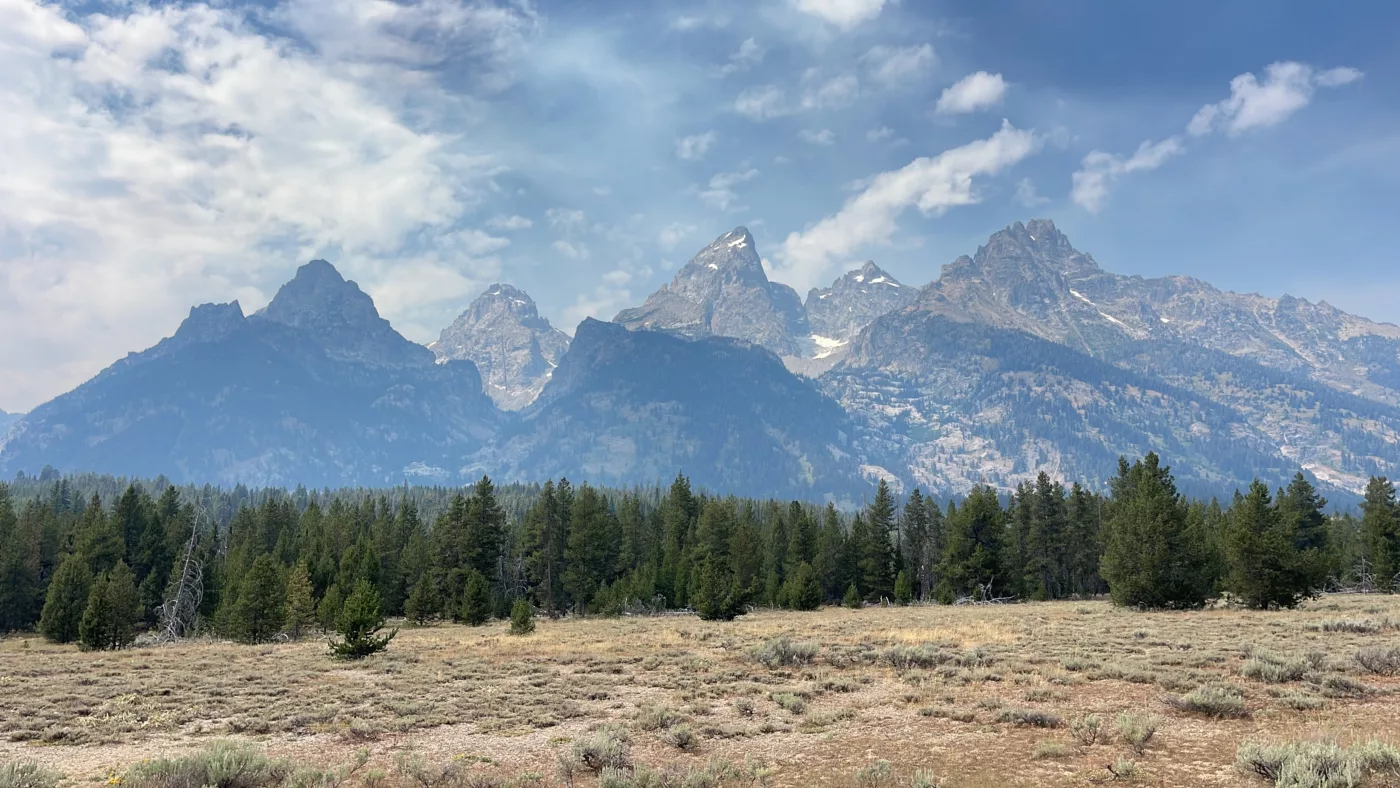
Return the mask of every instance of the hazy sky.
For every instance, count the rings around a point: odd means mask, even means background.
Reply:
[[[638,303],[708,241],[741,223],[751,229],[773,276],[804,291],[871,257],[907,283],[930,282],[942,266],[1012,221],[1048,216],[1106,268],[1125,273],[1194,275],[1231,289],[1323,299],[1366,316],[1400,323],[1400,257],[1395,253],[1400,199],[1400,4],[1225,2],[786,0],[666,2],[319,0],[188,2],[0,0],[0,410],[27,410],[172,333],[193,303],[239,299],[248,313],[262,306],[302,261],[324,256],[374,296],[382,313],[410,338],[427,342],[492,281],[509,281],[529,291],[560,328]]]

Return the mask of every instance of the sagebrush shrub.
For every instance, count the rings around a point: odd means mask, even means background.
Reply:
[[[1119,714],[1115,722],[1120,736],[1139,755],[1144,754],[1147,746],[1161,726],[1163,721],[1161,717],[1149,714],[1137,714],[1124,712]]]
[[[47,769],[33,761],[26,760],[0,764],[0,788],[53,788],[63,779],[62,775]]]
[[[1205,685],[1183,696],[1168,697],[1167,701],[1170,705],[1180,711],[1200,714],[1216,718],[1239,718],[1249,716],[1242,696],[1230,689],[1216,685]]]
[[[1355,661],[1365,670],[1371,673],[1384,676],[1391,676],[1400,675],[1400,647],[1373,647],[1359,650],[1354,656]]]

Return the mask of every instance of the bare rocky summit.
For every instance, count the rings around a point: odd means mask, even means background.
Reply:
[[[439,339],[429,347],[439,359],[469,360],[475,363],[482,376],[486,392],[499,407],[505,410],[518,410],[535,401],[569,347],[571,338],[538,314],[537,306],[527,293],[508,284],[494,284],[480,296],[448,327],[442,331]]]

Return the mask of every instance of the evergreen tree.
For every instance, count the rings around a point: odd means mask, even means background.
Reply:
[[[1249,607],[1255,609],[1291,608],[1309,594],[1305,575],[1301,568],[1292,530],[1285,530],[1289,524],[1274,507],[1267,486],[1256,479],[1252,484],[1247,495],[1237,495],[1229,514],[1225,545],[1228,568],[1227,587]]]
[[[518,636],[531,634],[535,631],[534,608],[525,598],[521,597],[516,599],[512,607],[510,633]]]
[[[1309,592],[1323,589],[1331,569],[1329,536],[1327,518],[1324,512],[1327,502],[1301,472],[1295,475],[1286,489],[1277,497],[1277,507],[1284,532],[1292,535],[1293,547],[1296,552],[1301,585]]]
[[[1168,467],[1161,466],[1157,454],[1150,453],[1130,467],[1120,463],[1120,478],[1114,481],[1113,514],[1107,526],[1108,537],[1100,572],[1108,584],[1112,600],[1119,605],[1152,608],[1196,608],[1203,604],[1209,592],[1202,534],[1192,534],[1188,527],[1186,507],[1177,491]]]
[[[911,583],[911,594],[916,593],[921,600],[927,596],[932,579],[931,562],[934,548],[930,526],[929,512],[921,491],[916,487],[906,503],[901,521],[901,542],[904,553],[904,564],[899,570],[909,576],[905,579]],[[912,590],[916,585],[917,591]]]
[[[332,583],[327,589],[317,606],[317,621],[323,630],[333,630],[340,615],[344,602],[344,596],[339,585]]]
[[[894,599],[897,604],[902,605],[908,605],[912,603],[914,596],[912,585],[905,570],[900,570],[896,578],[894,589]]]
[[[86,650],[107,650],[124,648],[134,641],[136,624],[140,615],[140,604],[133,573],[124,561],[120,561],[111,571],[97,578],[90,589],[88,601],[79,628],[79,644]]]
[[[788,608],[801,611],[817,610],[822,604],[824,594],[816,573],[811,565],[805,562],[797,565],[789,574],[783,593]]]
[[[1386,477],[1375,477],[1369,481],[1362,506],[1361,529],[1376,587],[1380,590],[1392,590],[1397,588],[1397,581],[1400,577],[1400,504],[1397,499],[1395,487]]]
[[[80,626],[89,598],[91,587],[94,581],[85,559],[78,555],[70,555],[63,560],[49,585],[40,621],[40,631],[49,640],[58,643],[71,643],[78,639]]]
[[[1099,574],[1102,545],[1100,521],[1101,499],[1076,482],[1071,488],[1067,508],[1067,542],[1070,592],[1082,596],[1091,596],[1101,592],[1102,581]]]
[[[286,584],[286,620],[285,625],[289,636],[293,639],[301,639],[315,624],[317,619],[313,588],[305,562],[298,562],[288,574]]]
[[[458,619],[472,626],[480,626],[485,624],[491,619],[492,609],[489,584],[485,576],[474,568],[468,574],[459,611]]]
[[[992,596],[1007,589],[1003,586],[1001,559],[1003,550],[1004,515],[994,489],[980,484],[970,491],[961,508],[955,508],[950,504],[946,525],[946,547],[940,569],[941,580],[940,597],[947,603],[963,597]]]
[[[861,586],[866,598],[876,601],[890,598],[894,592],[894,552],[890,537],[894,527],[894,502],[885,479],[881,479],[878,484],[876,494],[866,511],[865,527],[859,553],[859,568],[862,582]]]
[[[526,513],[524,526],[527,546],[527,561],[531,576],[546,612],[553,618],[562,610],[564,593],[562,582],[566,557],[569,517],[556,493],[554,482],[548,480],[534,503]],[[566,478],[560,484],[567,492],[568,482]]]
[[[845,607],[855,609],[862,607],[863,603],[861,595],[857,586],[852,582],[847,588],[842,599],[842,603]]]
[[[818,535],[817,554],[813,566],[823,590],[823,600],[839,600],[848,582],[842,563],[842,558],[846,553],[845,536],[841,528],[839,516],[833,504],[828,504],[823,513],[822,525]]]
[[[1026,543],[1026,561],[1023,587],[1032,599],[1063,599],[1070,591],[1070,572],[1066,537],[1069,529],[1064,487],[1051,481],[1045,472],[1040,472],[1033,491],[1030,528]]]
[[[0,633],[26,629],[34,624],[41,610],[43,598],[42,574],[43,562],[43,534],[37,517],[27,511],[25,517],[17,518],[8,486],[0,482]]]
[[[385,622],[380,610],[380,600],[378,592],[368,580],[360,579],[350,597],[346,600],[336,623],[336,630],[340,636],[340,640],[330,642],[331,654],[340,659],[361,659],[385,649],[397,633],[396,629],[383,636],[378,634],[383,628]]]
[[[434,617],[440,609],[440,603],[436,598],[434,586],[425,572],[414,585],[405,604],[405,614],[408,619],[418,625],[423,625]]]
[[[620,550],[621,534],[619,525],[605,498],[593,487],[583,483],[579,488],[572,504],[565,554],[565,567],[563,573],[563,588],[574,605],[583,613],[602,583],[611,583]]]
[[[264,553],[254,560],[242,582],[228,622],[230,636],[241,642],[254,644],[268,642],[281,632],[286,619],[287,609],[287,591],[280,566],[270,554]]]

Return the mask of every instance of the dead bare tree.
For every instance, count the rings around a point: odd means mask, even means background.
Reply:
[[[202,601],[203,589],[203,564],[197,553],[202,528],[208,521],[207,511],[201,506],[196,513],[181,561],[180,573],[171,585],[168,597],[162,605],[160,613],[161,631],[158,640],[162,642],[174,642],[189,635],[193,630]]]

